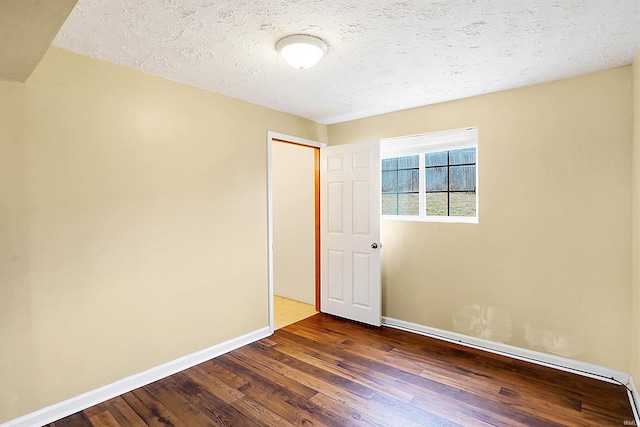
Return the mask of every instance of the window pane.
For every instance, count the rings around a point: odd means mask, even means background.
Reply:
[[[476,192],[462,192],[460,193],[450,193],[450,216],[476,216]]]
[[[419,215],[419,194],[415,193],[409,194],[398,194],[398,215]]]
[[[397,158],[392,158],[390,159],[383,159],[382,162],[382,169],[383,171],[388,170],[396,170],[397,168]]]
[[[398,163],[397,164],[398,169],[404,169],[419,168],[419,156],[417,155],[413,155],[415,156],[411,156],[401,157],[397,158]]]
[[[426,193],[426,215],[433,216],[447,216],[447,197],[448,193]]]
[[[381,202],[382,208],[382,215],[397,215],[397,194],[393,193],[391,194],[383,194]]]
[[[382,174],[382,193],[393,193],[397,192],[397,177],[398,171],[383,171]]]
[[[426,188],[427,191],[446,191],[448,187],[448,182],[447,167],[437,167],[435,168],[426,168],[425,172]]]
[[[476,148],[469,148],[465,149],[455,150],[449,151],[449,161],[451,165],[463,164],[476,163]]]
[[[419,169],[411,169],[409,170],[402,170],[398,171],[398,192],[419,192]]]
[[[455,191],[468,190],[475,191],[475,172],[476,168],[474,164],[473,166],[450,166],[450,190]]]
[[[442,152],[426,153],[425,156],[425,166],[440,166],[447,165],[447,150]]]

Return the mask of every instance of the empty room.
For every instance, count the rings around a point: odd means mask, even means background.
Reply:
[[[639,0],[280,1],[0,0],[0,426],[246,426],[265,425],[370,426],[617,426],[638,424],[640,361],[640,4]],[[303,309],[283,322],[281,300]]]

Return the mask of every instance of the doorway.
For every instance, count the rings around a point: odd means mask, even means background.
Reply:
[[[281,327],[312,315],[319,311],[319,271],[319,150],[324,144],[317,142],[269,132],[268,137],[269,235],[269,323],[272,331]]]

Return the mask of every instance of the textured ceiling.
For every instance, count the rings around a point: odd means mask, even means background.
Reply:
[[[403,1],[363,0],[155,0],[79,0],[53,44],[66,49],[328,124],[404,109],[560,79],[630,64],[640,45],[640,0],[409,0]],[[288,66],[273,48],[281,37],[296,33],[307,33],[323,38],[329,45],[328,55],[313,69],[299,70]]]

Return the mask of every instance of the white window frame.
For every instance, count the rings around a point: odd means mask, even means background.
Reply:
[[[384,220],[453,223],[478,223],[479,205],[479,189],[478,172],[479,168],[478,137],[478,130],[476,126],[468,128],[385,139],[380,139],[380,146],[381,160],[407,156],[419,155],[419,215],[381,215]],[[425,216],[426,191],[425,175],[425,153],[457,150],[467,148],[476,148],[476,216],[472,217],[456,216]]]

